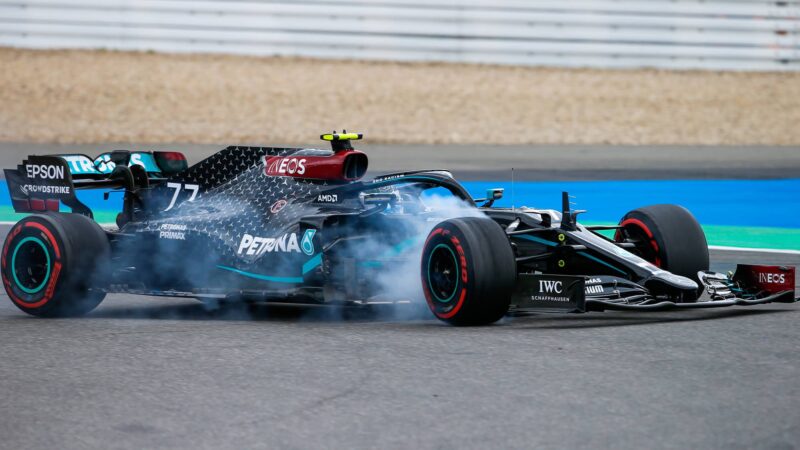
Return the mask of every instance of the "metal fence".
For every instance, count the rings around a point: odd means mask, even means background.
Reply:
[[[96,48],[177,52],[210,52],[261,55],[286,55],[331,58],[461,62],[523,65],[755,70],[800,70],[800,1],[716,0],[594,0],[590,1],[512,0],[307,0],[288,1],[90,0],[0,0],[0,45],[31,48]]]

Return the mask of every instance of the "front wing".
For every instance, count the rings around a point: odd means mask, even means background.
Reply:
[[[512,301],[511,313],[546,312],[581,312],[615,310],[620,311],[662,311],[759,305],[769,303],[792,303],[800,301],[795,295],[795,267],[739,265],[736,272],[728,275],[710,272],[701,272],[698,277],[703,285],[703,295],[696,301],[689,301],[652,294],[643,286],[624,279],[608,276],[589,277],[541,274],[520,274]]]

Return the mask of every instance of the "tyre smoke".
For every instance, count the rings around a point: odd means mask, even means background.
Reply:
[[[391,217],[391,222],[399,224],[396,230],[384,230],[380,233],[366,233],[366,239],[359,239],[356,245],[350,248],[350,257],[356,260],[359,270],[368,271],[371,285],[369,298],[346,298],[371,305],[376,318],[392,320],[425,317],[431,317],[423,296],[420,268],[423,246],[430,231],[439,223],[447,219],[485,216],[477,208],[452,195],[433,194],[420,197],[413,205],[398,202],[381,214],[382,220]],[[236,248],[241,237],[234,233],[214,232],[203,237],[197,234],[211,218],[200,214],[180,214],[180,206],[175,214],[148,223],[140,230],[152,234],[152,240],[128,240],[117,250],[136,261],[138,273],[132,279],[150,279],[167,286],[172,281],[180,291],[182,287],[189,293],[198,280],[209,280],[215,273],[214,269],[219,262],[219,247]],[[183,317],[201,317],[229,319],[262,319],[274,313],[277,308],[226,304],[225,299],[199,294],[195,297],[204,300],[205,309],[201,305],[173,308],[171,313],[152,308],[138,313],[132,308],[125,309],[124,316],[150,318],[155,316],[173,319]],[[216,221],[257,211],[244,211],[241,200],[205,198],[204,203],[214,215]],[[287,315],[293,318],[313,320],[326,319],[349,320],[372,315],[356,314],[346,308],[340,308],[321,313],[318,308],[307,308],[305,313]],[[231,285],[231,292],[245,287],[243,279],[240,286]],[[208,238],[218,239],[217,250]],[[403,239],[394,239],[393,232],[402,235]],[[275,272],[285,268],[276,262]],[[142,293],[148,293],[143,285]]]
[[[360,247],[360,259],[369,260],[377,254],[386,258],[390,261],[385,270],[379,271],[376,280],[380,293],[377,299],[385,299],[389,301],[406,301],[420,305],[425,305],[421,276],[421,260],[424,244],[428,235],[436,225],[445,220],[464,217],[486,217],[481,211],[454,196],[432,195],[423,198],[424,210],[416,214],[409,214],[404,220],[405,227],[410,227],[410,238],[394,246],[390,246],[376,238],[363,243]]]

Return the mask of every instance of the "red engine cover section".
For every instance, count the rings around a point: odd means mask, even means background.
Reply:
[[[749,265],[739,264],[733,277],[734,281],[739,281],[746,285],[769,292],[771,294],[787,291],[794,291],[795,285],[795,268],[792,266],[781,266]]]
[[[285,176],[310,179],[349,182],[358,180],[365,174],[367,167],[367,155],[359,151],[352,150],[338,152],[328,156],[307,156],[303,155],[269,156],[264,156],[265,176]]]

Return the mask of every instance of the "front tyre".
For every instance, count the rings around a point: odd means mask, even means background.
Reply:
[[[618,242],[628,240],[636,243],[636,251],[642,258],[667,271],[693,280],[702,286],[698,278],[698,272],[709,270],[709,253],[707,241],[701,226],[692,214],[685,207],[669,204],[659,204],[636,209],[626,214],[618,224],[623,228],[615,237]],[[698,294],[703,291],[700,287]]]
[[[468,217],[447,220],[440,223],[430,232],[423,248],[421,264],[421,272],[424,295],[431,310],[438,319],[456,325],[482,325],[494,323],[507,312],[516,281],[516,267],[515,258],[508,239],[500,226],[489,218]]]
[[[106,297],[102,284],[106,278],[104,272],[108,268],[110,257],[110,246],[104,231],[89,218],[76,214],[42,214],[27,217],[18,222],[10,231],[5,240],[0,261],[0,270],[4,287],[9,297],[18,308],[31,315],[46,317],[60,317],[82,315],[94,309]]]

